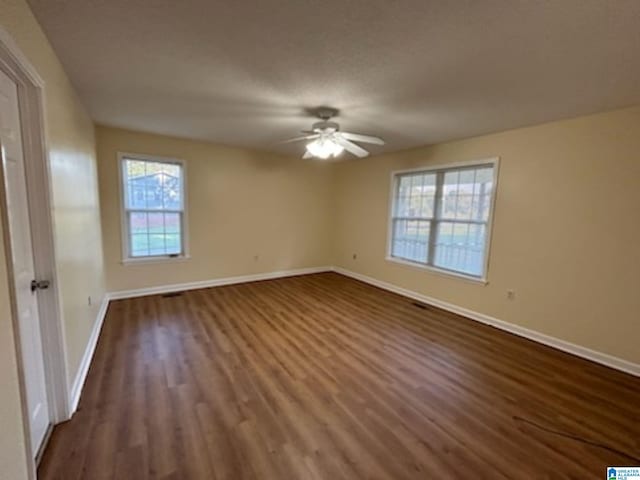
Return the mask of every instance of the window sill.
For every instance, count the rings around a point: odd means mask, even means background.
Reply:
[[[176,257],[164,256],[145,257],[135,258],[128,258],[121,261],[122,265],[127,266],[137,265],[152,264],[173,263],[178,262],[182,262],[190,260],[192,258],[188,255],[174,256]]]
[[[489,283],[487,279],[483,277],[481,278],[471,276],[427,265],[417,263],[390,256],[386,256],[387,261],[399,264],[403,266],[424,270],[432,273],[465,281],[476,284],[485,285]]]

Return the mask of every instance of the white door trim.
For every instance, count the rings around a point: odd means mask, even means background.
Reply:
[[[22,133],[30,219],[33,241],[35,274],[38,279],[48,279],[52,287],[39,293],[38,297],[48,399],[53,424],[70,418],[68,392],[68,383],[64,329],[60,307],[56,264],[48,150],[46,141],[44,99],[44,82],[35,69],[7,32],[0,25],[0,69],[14,81],[18,87]],[[6,199],[3,194],[0,200],[5,208]],[[15,341],[19,352],[19,336]],[[25,397],[22,390],[23,411]],[[16,335],[19,335],[19,329],[15,328]],[[22,360],[18,358],[20,370]],[[29,447],[28,458],[32,456]]]

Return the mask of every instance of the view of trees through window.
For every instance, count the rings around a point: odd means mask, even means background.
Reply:
[[[396,178],[392,227],[391,256],[398,258],[479,277],[484,274],[484,259],[493,190],[493,164],[398,174]]]
[[[123,177],[129,257],[137,257],[174,255],[183,253],[182,225],[183,221],[183,179],[182,166],[176,163],[124,158],[123,163]]]

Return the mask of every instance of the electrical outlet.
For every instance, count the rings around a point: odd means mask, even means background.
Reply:
[[[516,294],[515,290],[510,289],[508,290],[507,291],[507,299],[512,300],[514,300],[516,296]]]

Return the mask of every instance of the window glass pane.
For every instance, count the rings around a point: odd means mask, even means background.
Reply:
[[[476,180],[473,204],[474,202],[473,214],[471,218],[480,221],[488,221],[491,204],[491,197],[493,186],[493,169],[485,167],[483,168],[479,168],[476,172]]]
[[[433,216],[435,192],[436,175],[433,173],[421,173],[419,174],[407,174],[400,176],[396,196],[396,203],[395,216],[400,217],[423,218],[430,218]]]
[[[487,193],[491,190],[493,183],[493,167],[489,166],[490,167],[481,167],[476,170],[476,183],[482,183],[486,184],[487,188]]]
[[[478,217],[477,219],[484,222],[488,222],[490,212],[491,204],[491,196],[487,194],[488,195],[480,195],[478,198]]]
[[[145,175],[146,167],[146,162],[131,160],[125,160],[123,167],[123,179],[126,192],[125,200],[127,208],[146,208],[143,188],[140,188],[139,183],[135,180]]]
[[[135,234],[131,236],[131,257],[149,256],[149,245],[148,243],[149,239],[147,233],[143,234]]]
[[[403,175],[400,177],[399,186],[399,195],[402,196],[408,196],[409,194],[411,183],[412,177],[409,175]]]
[[[460,172],[459,181],[456,194],[457,200],[455,218],[461,220],[465,219],[467,220],[471,218],[472,212],[472,203],[474,194],[475,180],[475,170],[463,170]]]
[[[180,233],[181,227],[181,215],[177,213],[165,213],[164,216],[165,233]]]
[[[145,191],[144,187],[140,185],[133,182],[130,182],[128,186],[129,194],[129,208],[133,208],[146,209],[146,198]]]
[[[181,210],[182,210],[182,167],[176,164],[147,161],[132,160],[126,159],[124,163],[124,179],[126,194],[126,208],[131,209]]]
[[[167,175],[163,184],[162,192],[164,209],[173,210],[182,210],[182,193],[180,187],[180,179],[177,177]]]
[[[144,256],[153,256],[175,254],[182,254],[181,224],[181,213],[176,213],[130,212],[129,217],[130,221],[129,226],[129,230],[131,238],[131,256],[135,257]]]
[[[400,217],[405,217],[409,216],[409,196],[399,196],[396,201],[396,209],[395,216]]]
[[[148,232],[148,217],[146,213],[136,212],[130,212],[130,234],[142,234],[146,235]]]
[[[444,180],[442,190],[440,207],[440,214],[441,218],[450,219],[455,219],[458,203],[458,187],[460,172],[458,171],[449,171],[444,174]]]
[[[454,170],[445,172],[440,213],[442,219],[472,220],[487,221],[489,215],[493,176],[492,168],[483,167],[476,169],[468,169]]]
[[[418,216],[424,218],[429,218],[433,217],[434,211],[434,206],[436,183],[436,175],[434,174],[422,175],[423,182],[420,188],[420,204],[418,208]]]
[[[482,276],[483,272],[486,235],[486,226],[483,224],[442,222],[438,224],[435,246],[434,264],[435,266],[476,276]]]
[[[134,256],[144,256],[148,255],[148,221],[147,214],[143,212],[131,212],[129,215],[129,227],[131,255]]]
[[[149,233],[149,245],[150,255],[161,255],[165,254],[165,241],[164,218],[164,214],[160,213],[148,213]]]
[[[417,262],[426,263],[428,258],[428,251],[430,222],[422,220],[403,220],[399,219],[394,221],[393,231],[392,256]]]
[[[408,217],[418,217],[421,204],[421,196],[422,180],[422,176],[416,175],[412,175],[412,181],[409,200],[408,201]]]
[[[149,233],[158,235],[156,234],[164,235],[164,213],[148,213],[147,215],[148,219]]]
[[[146,175],[146,166],[147,162],[143,161],[127,159],[125,162],[125,170],[126,178],[134,178]]]
[[[166,254],[177,254],[181,253],[181,249],[180,234],[167,234],[165,237],[166,250]]]

